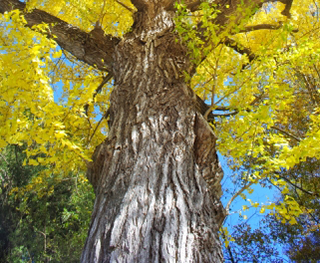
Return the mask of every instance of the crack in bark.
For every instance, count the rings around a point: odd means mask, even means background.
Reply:
[[[108,137],[104,143],[97,148],[93,157],[94,162],[89,164],[88,177],[95,189],[96,197],[91,226],[81,260],[83,262],[148,262],[156,260],[166,262],[222,262],[223,258],[218,233],[219,228],[225,216],[225,212],[220,201],[222,172],[215,149],[215,136],[203,117],[198,112],[207,112],[208,108],[199,97],[195,96],[183,77],[183,72],[194,73],[195,68],[187,54],[186,47],[175,41],[172,0],[132,0],[139,11],[135,14],[135,23],[131,31],[121,39],[105,36],[99,26],[89,33],[86,33],[43,11],[37,10],[25,15],[29,26],[42,22],[56,23],[51,28],[60,46],[81,60],[91,65],[96,64],[99,69],[112,72],[115,82],[115,87],[111,95],[110,117],[111,125]],[[226,8],[226,1],[217,1],[221,12],[213,22],[224,26],[236,12],[237,5],[241,0],[232,1],[230,8]],[[23,10],[25,5],[16,0],[0,0],[0,12],[9,11],[14,7]],[[242,0],[248,6],[259,5],[260,0]],[[190,6],[195,9],[198,2],[191,1]],[[236,21],[244,18],[239,13]],[[155,235],[157,240],[151,238]]]

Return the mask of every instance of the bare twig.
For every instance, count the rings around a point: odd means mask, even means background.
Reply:
[[[227,204],[225,209],[227,213],[228,214],[229,214],[229,210],[232,203],[237,197],[247,189],[253,184],[257,182],[254,181],[252,182],[251,182],[241,188],[241,189],[237,191],[235,195],[233,195]]]
[[[113,76],[111,73],[108,73],[107,76],[104,77],[102,81],[99,85],[95,91],[93,95],[93,101],[94,99],[98,93],[100,93],[103,87]],[[89,104],[87,103],[84,107],[86,116],[88,116],[88,112]]]

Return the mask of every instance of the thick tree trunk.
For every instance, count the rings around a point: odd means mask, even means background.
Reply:
[[[138,12],[139,17],[132,33],[127,34],[116,47],[114,59],[114,67],[115,87],[111,97],[110,120],[110,130],[107,140],[97,148],[88,171],[88,177],[95,189],[96,197],[90,230],[80,262],[223,262],[218,230],[224,217],[224,211],[219,199],[221,195],[220,182],[222,175],[215,150],[215,136],[201,114],[196,110],[193,93],[185,81],[183,72],[193,70],[184,48],[174,40],[172,12],[163,10],[156,16],[145,17],[144,13]]]

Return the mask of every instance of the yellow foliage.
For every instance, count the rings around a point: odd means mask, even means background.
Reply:
[[[221,227],[220,230],[221,233],[226,247],[228,247],[230,242],[236,241],[235,240],[230,234],[227,227]]]
[[[91,106],[86,117],[84,111],[84,105],[92,101],[93,93],[101,81],[101,76],[93,73],[94,69],[82,64],[75,66],[59,61],[63,51],[58,49],[55,42],[41,33],[46,31],[46,25],[33,26],[33,31],[25,26],[26,22],[17,10],[0,16],[0,50],[1,54],[0,65],[0,146],[2,148],[9,144],[17,144],[26,143],[28,160],[25,164],[37,166],[41,165],[47,168],[24,189],[29,190],[36,188],[39,196],[43,191],[47,191],[45,179],[53,175],[63,177],[69,176],[71,172],[75,174],[86,169],[84,160],[89,160],[96,145],[103,140],[105,136],[101,130],[94,131],[98,122]],[[64,104],[54,101],[54,90],[52,85],[61,81],[65,83],[63,96]],[[48,76],[57,71],[56,63],[60,63],[59,74],[53,76],[57,79],[53,80]],[[104,109],[106,105],[102,103],[101,97],[106,95],[100,94],[100,102],[96,104]],[[85,76],[82,78],[75,78],[74,70]],[[104,121],[101,126],[106,125]],[[24,191],[20,189],[20,194]]]
[[[317,16],[312,14],[316,3],[310,0],[293,1],[290,19],[282,15],[284,5],[278,2],[266,5],[251,18],[244,21],[232,31],[237,17],[232,18],[229,26],[217,37],[215,27],[208,28],[212,35],[209,45],[204,49],[208,54],[207,58],[200,64],[195,75],[191,80],[192,87],[197,94],[208,102],[213,109],[226,107],[238,113],[227,118],[217,118],[215,130],[219,139],[217,145],[220,153],[233,159],[234,167],[241,167],[250,160],[255,160],[251,167],[253,175],[244,180],[254,182],[260,179],[270,178],[272,183],[281,188],[283,194],[289,193],[286,183],[275,175],[283,169],[290,169],[300,162],[310,158],[317,158],[320,154],[320,110],[317,100],[312,104],[305,94],[309,87],[308,79],[302,82],[303,77],[319,80],[320,52],[320,22]],[[47,179],[58,170],[57,181],[71,173],[81,174],[85,169],[83,160],[89,161],[94,148],[105,138],[107,123],[103,120],[98,130],[99,118],[95,106],[101,114],[107,110],[111,87],[105,89],[93,99],[93,94],[103,78],[100,72],[69,57],[69,63],[62,58],[69,55],[63,53],[53,40],[46,37],[47,25],[41,24],[29,29],[23,16],[17,10],[0,16],[0,149],[9,144],[26,144],[28,160],[24,163],[31,165],[41,165],[47,168],[24,190],[38,189],[39,194],[45,190]],[[135,8],[129,0],[116,1],[112,0],[90,0],[86,1],[74,0],[28,0],[27,5],[28,12],[35,8],[41,9],[87,32],[91,31],[99,23],[106,34],[121,36],[129,30],[133,22],[130,10]],[[302,211],[294,200],[288,199],[283,204],[262,206],[261,213],[267,209],[274,210],[277,216],[292,224],[296,224],[295,217]],[[241,55],[222,43],[228,37],[244,47],[248,48],[258,57],[248,67],[249,55]],[[270,24],[279,29],[265,29],[246,32],[246,28],[260,24]],[[303,118],[308,118],[306,133],[294,135],[299,129],[299,121]],[[53,88],[57,85],[62,85],[64,91],[59,95]],[[260,204],[252,202],[252,206],[258,208]],[[203,9],[196,14],[203,15]],[[190,32],[190,36],[194,36],[196,32]],[[248,12],[239,8],[240,12]],[[200,53],[197,48],[193,52]],[[82,174],[81,180],[86,181]],[[59,100],[55,99],[58,94]]]
[[[27,10],[30,11],[35,8],[43,10],[83,30],[88,32],[92,30],[97,22],[101,25],[106,34],[111,34],[120,36],[129,29],[133,22],[132,18],[132,14],[125,6],[133,10],[135,9],[131,2],[128,0],[121,0],[122,5],[113,0],[88,0],[84,1],[78,0],[73,0],[69,1],[63,0],[32,0],[27,2]]]

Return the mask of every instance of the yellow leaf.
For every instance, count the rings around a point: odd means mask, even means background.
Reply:
[[[66,136],[67,136],[65,132],[63,131],[56,131],[55,133],[55,137],[58,139],[62,138]]]
[[[36,161],[37,160],[32,159],[29,159],[28,162],[29,166],[30,165],[36,166],[40,164]]]
[[[289,190],[286,186],[281,192],[282,194],[286,194],[289,193]]]
[[[248,188],[247,191],[249,194],[252,194],[254,190],[252,188]]]
[[[259,205],[259,203],[255,202],[252,206],[255,208],[257,208]]]
[[[52,57],[56,59],[56,58],[60,58],[62,55],[62,50],[61,49],[58,51],[53,53],[52,56]]]
[[[297,224],[297,222],[295,218],[296,217],[291,217],[290,221],[288,222],[292,225]]]

